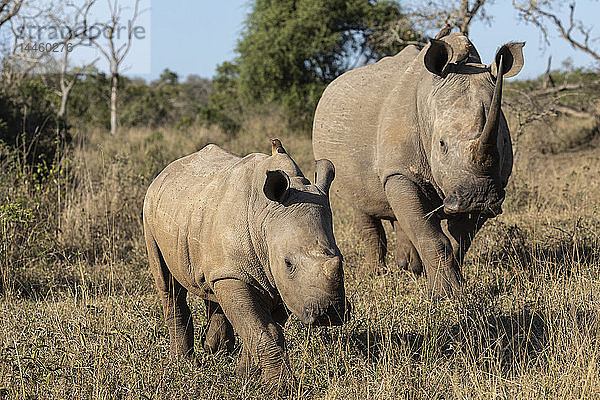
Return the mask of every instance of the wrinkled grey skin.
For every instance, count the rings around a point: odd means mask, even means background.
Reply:
[[[163,305],[166,322],[170,330],[172,355],[193,356],[193,330],[192,317],[186,301],[188,291],[205,299],[209,324],[203,345],[207,351],[231,350],[234,342],[234,331],[242,338],[243,346],[238,372],[245,375],[259,368],[264,380],[286,385],[292,378],[285,353],[282,326],[288,317],[287,308],[307,324],[340,324],[347,310],[344,288],[341,256],[333,235],[331,214],[328,193],[334,175],[333,166],[328,160],[318,160],[316,185],[308,181],[288,154],[253,154],[240,158],[212,144],[197,152],[173,162],[162,171],[149,187],[144,203],[144,229],[150,265]]]
[[[462,275],[459,267],[474,235],[488,218],[500,214],[505,190],[512,168],[512,145],[506,121],[500,109],[502,77],[514,76],[522,67],[522,43],[508,43],[499,50],[491,66],[482,65],[478,53],[464,35],[455,33],[438,40],[434,40],[422,50],[409,46],[393,57],[387,57],[374,64],[350,71],[339,77],[327,87],[317,107],[313,130],[313,148],[316,160],[325,156],[335,164],[337,178],[333,190],[353,207],[357,226],[366,243],[367,263],[376,270],[383,269],[387,243],[381,220],[392,221],[397,237],[398,246],[394,252],[399,265],[419,273],[424,268],[427,275],[429,292],[434,297],[449,296],[461,290]],[[496,101],[491,104],[497,87]],[[501,58],[502,70],[498,79]]]

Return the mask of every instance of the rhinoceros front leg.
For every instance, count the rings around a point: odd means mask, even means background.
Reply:
[[[445,233],[450,239],[452,244],[454,256],[458,263],[462,266],[464,259],[464,257],[470,246],[475,235],[487,220],[487,218],[476,214],[472,215],[465,214],[451,217],[447,220],[447,226],[443,228]]]
[[[408,270],[418,275],[422,274],[423,268],[422,263],[417,251],[407,235],[401,227],[399,222],[396,219],[393,223],[394,229],[396,236],[396,245],[394,249],[394,255],[397,263],[400,268]]]
[[[448,297],[460,292],[463,279],[458,264],[454,258],[453,249],[449,238],[443,233],[439,219],[434,215],[427,218],[423,203],[425,202],[415,184],[401,175],[396,175],[389,178],[385,185],[385,190],[388,201],[392,208],[400,227],[406,234],[417,250],[426,271],[428,283],[428,291],[433,298]]]
[[[284,347],[284,339],[282,327],[273,320],[270,309],[271,299],[263,295],[256,289],[240,281],[233,279],[225,279],[215,282],[214,287],[215,294],[226,316],[242,340],[243,344],[242,355],[238,370],[243,376],[252,373],[253,366],[257,366],[260,370],[261,376],[264,381],[279,387],[288,386],[293,379]]]
[[[210,353],[215,353],[222,350],[229,353],[233,351],[235,340],[233,328],[228,320],[219,304],[209,300],[205,300],[205,305],[208,323],[204,339],[203,340],[203,346],[206,351]]]
[[[365,263],[368,267],[370,271],[376,274],[383,273],[386,271],[385,259],[387,250],[387,241],[384,229],[380,220],[355,209],[354,214],[355,224],[360,236],[364,240],[365,248]]]

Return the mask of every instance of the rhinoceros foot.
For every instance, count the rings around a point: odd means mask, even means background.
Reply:
[[[413,273],[419,277],[423,272],[423,267],[420,261],[416,261],[410,257],[396,257],[397,264],[399,268],[403,270],[407,270]]]
[[[250,353],[247,348],[243,346],[239,361],[235,371],[236,375],[244,379],[249,379],[260,375],[262,383],[266,386],[267,391],[276,392],[284,394],[289,392],[295,387],[296,381],[289,365],[289,361],[285,360],[280,364],[274,364],[270,366],[259,366],[253,362]]]
[[[233,328],[225,316],[222,312],[213,314],[210,319],[203,344],[205,351],[212,354],[222,351],[229,353],[233,351],[235,340]]]
[[[235,372],[237,376],[247,379],[254,376],[258,375],[260,371],[258,366],[254,363],[253,363],[251,359],[250,354],[246,346],[242,346],[242,350]]]
[[[427,284],[428,292],[434,301],[450,298],[454,298],[458,297],[462,294],[463,282],[464,280],[460,271],[456,265],[451,266],[453,267],[440,268],[432,271],[427,271]]]
[[[269,391],[276,392],[282,394],[289,394],[296,386],[296,380],[291,370],[288,362],[285,362],[280,365],[273,368],[263,368],[261,371],[261,379]]]

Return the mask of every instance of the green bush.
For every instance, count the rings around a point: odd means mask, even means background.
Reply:
[[[17,151],[22,164],[32,165],[45,162],[50,164],[54,159],[57,151],[63,145],[70,140],[70,136],[58,135],[56,113],[55,113],[57,98],[51,88],[47,87],[39,78],[30,78],[22,80],[18,85],[0,87],[0,141],[11,148]]]
[[[217,73],[213,80],[214,89],[210,95],[208,103],[200,112],[200,119],[206,123],[217,125],[226,132],[230,134],[235,134],[240,130],[243,112],[239,94],[239,66],[234,63],[229,62],[225,62],[217,67]]]
[[[382,47],[373,37],[376,29],[401,19],[402,15],[398,3],[393,1],[353,0],[325,0],[283,1],[255,0],[246,21],[245,29],[237,46],[239,71],[239,93],[244,105],[267,104],[274,102],[282,106],[285,112],[293,122],[309,125],[317,103],[327,84],[343,73],[361,63],[365,63],[399,51],[402,47],[397,45]],[[407,39],[414,39],[414,33],[407,31],[399,33]]]

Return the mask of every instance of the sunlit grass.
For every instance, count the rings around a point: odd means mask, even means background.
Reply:
[[[353,305],[353,320],[339,328],[306,328],[292,317],[285,327],[289,355],[298,382],[290,397],[327,399],[470,398],[592,398],[600,396],[600,209],[600,182],[597,177],[598,149],[581,149],[575,153],[550,155],[520,148],[502,216],[488,223],[477,237],[465,264],[466,289],[463,298],[433,303],[425,297],[425,280],[395,267],[391,234],[388,275],[373,276],[361,266],[365,249],[352,224],[352,216],[343,200],[333,198],[334,230],[344,258],[346,288]],[[314,172],[309,136],[277,130],[282,121],[274,117],[246,120],[246,134],[232,139],[214,128],[188,131],[135,129],[116,139],[96,131],[81,139],[67,161],[64,177],[51,182],[62,187],[56,191],[11,186],[15,181],[4,175],[0,183],[0,198],[12,200],[33,217],[14,213],[1,215],[0,270],[4,286],[0,304],[0,398],[76,399],[103,398],[271,398],[257,379],[243,380],[234,375],[236,356],[209,355],[199,347],[204,319],[202,301],[191,296],[190,300],[196,323],[196,362],[168,362],[168,335],[146,262],[140,221],[143,196],[153,175],[172,160],[213,141],[238,154],[270,150],[269,137],[278,136],[311,180]]]

